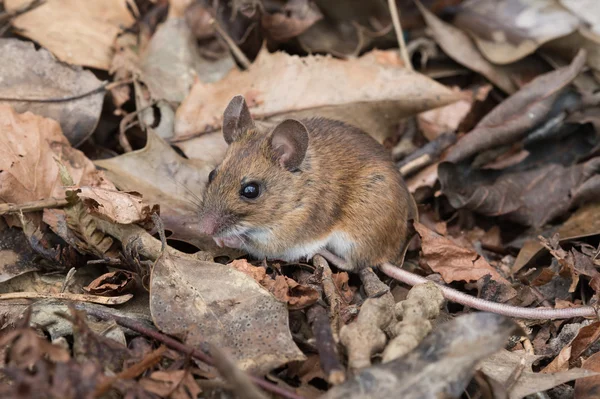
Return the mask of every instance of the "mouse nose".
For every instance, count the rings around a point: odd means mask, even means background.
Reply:
[[[212,214],[208,214],[203,217],[200,224],[200,229],[201,233],[206,234],[211,236],[215,234],[219,228],[219,224],[216,216]]]

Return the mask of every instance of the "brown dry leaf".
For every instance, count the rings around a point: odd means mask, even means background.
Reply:
[[[158,213],[158,205],[151,206],[144,202],[140,194],[136,192],[127,193],[114,190],[84,186],[76,189],[77,196],[81,199],[88,212],[93,215],[115,223],[124,224],[140,223],[148,220],[153,213]]]
[[[340,272],[332,275],[335,286],[338,292],[342,298],[346,303],[351,303],[354,297],[355,289],[348,284],[349,280],[349,276],[347,272]]]
[[[561,243],[571,240],[600,234],[600,218],[597,217],[600,211],[600,202],[594,202],[581,207],[566,220],[560,227],[557,232],[561,238]],[[524,243],[515,261],[511,270],[514,273],[516,273],[529,263],[543,248],[538,239],[532,239]]]
[[[424,7],[418,0],[416,3],[420,10],[436,41],[443,50],[454,60],[464,66],[483,75],[491,82],[507,93],[512,94],[517,90],[515,83],[511,80],[510,75],[500,67],[493,64],[483,57],[475,45],[470,37],[459,29],[443,21]]]
[[[273,13],[266,13],[262,15],[261,21],[261,25],[270,39],[279,42],[285,42],[301,34],[318,21],[322,19],[323,15],[315,4],[308,0],[292,0],[286,2],[282,8]]]
[[[83,288],[86,292],[96,295],[103,295],[108,296],[121,295],[127,292],[131,292],[135,284],[134,273],[124,270],[119,270],[112,272],[103,274],[103,275],[95,279]]]
[[[18,114],[8,105],[0,104],[0,179],[0,202],[13,203],[20,203],[48,198],[65,198],[65,189],[62,185],[59,176],[59,170],[55,158],[65,165],[75,184],[102,187],[112,187],[112,184],[105,179],[102,173],[97,171],[92,163],[82,152],[71,147],[68,141],[62,133],[59,124],[54,120],[35,115],[29,112]]]
[[[290,361],[303,360],[304,356],[294,343],[289,328],[287,305],[277,299],[257,283],[254,279],[230,266],[201,261],[190,257],[182,257],[164,254],[155,265],[152,272],[150,291],[150,308],[154,322],[165,333],[184,337],[187,344],[200,349],[203,342],[228,350],[241,368],[254,374],[261,375]]]
[[[320,296],[319,292],[306,285],[302,285],[291,279],[282,275],[277,275],[274,280],[266,274],[266,268],[254,266],[242,259],[243,260],[235,260],[229,265],[253,278],[278,299],[283,302],[287,302],[290,309],[302,309],[313,304],[318,300]]]
[[[4,227],[0,227],[0,283],[1,283],[28,272],[40,270],[41,265],[38,259],[38,254],[34,252],[21,229]]]
[[[509,399],[520,399],[532,394],[544,391],[569,381],[594,375],[593,372],[583,369],[575,368],[568,370],[555,373],[534,373],[532,370],[532,364],[538,360],[541,356],[530,355],[523,351],[515,351],[511,352],[503,350],[489,357],[482,361],[480,368],[484,373],[501,383],[511,383]],[[515,373],[522,367],[522,371],[516,375],[518,376],[516,382],[512,383]]]
[[[510,283],[503,277],[482,257],[474,251],[457,245],[449,239],[442,236],[429,229],[420,223],[415,221],[414,226],[421,238],[422,246],[423,258],[431,268],[434,271],[441,274],[445,282],[448,283],[455,281],[476,281],[487,275],[491,275],[492,279],[501,284],[510,285]]]
[[[321,116],[344,121],[358,126],[380,141],[394,134],[397,124],[403,117],[451,103],[459,99],[460,95],[422,75],[402,68],[397,51],[373,51],[359,58],[345,61],[322,56],[297,57],[280,52],[270,54],[264,49],[247,71],[233,71],[220,81],[212,84],[197,82],[187,98],[177,110],[175,124],[175,139],[180,140],[220,129],[224,109],[233,96],[240,94],[244,96],[254,119],[274,121],[290,117],[300,118],[314,116]]]
[[[571,351],[572,349],[570,345],[563,348],[555,358],[545,367],[539,372],[542,373],[550,374],[569,370],[569,361],[571,357]]]
[[[396,398],[411,399],[434,398],[459,398],[471,379],[479,362],[503,348],[509,336],[517,329],[515,322],[506,317],[484,312],[461,315],[449,322],[442,324],[425,338],[418,347],[408,354],[390,362],[366,368],[343,384],[332,388],[321,397],[325,399],[353,399],[364,398],[375,399]]]
[[[33,43],[14,39],[0,39],[0,57],[3,61],[0,65],[0,98],[42,99],[61,98],[83,94],[91,91],[100,87],[101,83],[92,72],[60,63],[45,49],[36,50]],[[57,120],[60,124],[63,132],[73,146],[77,146],[91,135],[98,123],[103,104],[104,94],[101,90],[96,93],[73,101],[53,102],[2,101],[10,105],[19,113],[30,111],[35,114]]]
[[[182,101],[187,97],[194,82],[197,78],[204,83],[208,83],[218,81],[234,67],[234,62],[228,50],[223,52],[217,60],[208,60],[199,55],[197,48],[196,40],[186,22],[183,18],[168,18],[157,30],[152,37],[147,47],[140,56],[141,80],[147,85],[153,99],[162,100],[178,103]]]
[[[496,64],[507,64],[517,61],[534,52],[541,45],[554,39],[565,36],[575,31],[581,24],[578,18],[573,15],[554,0],[539,0],[532,2],[525,0],[480,0],[463,3],[453,22],[458,27],[468,32],[474,39],[479,49],[487,59]]]
[[[505,215],[509,219],[515,222],[536,227],[542,226],[558,216],[565,214],[572,205],[572,193],[600,170],[600,156],[581,164],[565,167],[559,164],[549,164],[539,168],[521,172],[505,173],[494,171],[473,170],[447,162],[441,163],[438,167],[438,175],[442,190],[455,210],[465,208],[484,215],[493,216]]]
[[[544,121],[562,90],[579,74],[586,60],[586,54],[585,50],[580,50],[570,65],[539,76],[524,86],[520,90],[503,101],[482,119],[473,130],[464,136],[458,142],[449,152],[446,161],[457,162],[487,149],[514,142],[526,134],[529,129]]]
[[[140,384],[146,391],[165,398],[176,399],[183,399],[196,398],[203,392],[194,379],[192,374],[187,370],[173,370],[171,371],[155,371],[148,377],[140,380]]]
[[[53,53],[62,61],[72,64],[86,66],[106,70],[110,68],[113,52],[113,44],[119,31],[124,27],[128,27],[134,23],[134,19],[127,9],[127,0],[88,0],[84,1],[74,0],[46,0],[42,5],[13,19],[12,23],[19,33],[39,43]],[[30,2],[30,0],[5,0],[4,5],[7,11],[13,11],[22,7]]]
[[[485,86],[476,88],[474,91],[468,90],[462,92],[465,98],[453,103],[445,106],[420,113],[417,120],[419,127],[425,137],[431,142],[444,133],[457,131],[457,130],[467,115],[471,112],[474,102],[483,97],[484,99],[492,88],[491,84]]]
[[[573,362],[577,361],[591,346],[598,342],[598,340],[600,337],[600,322],[595,322],[581,328],[577,333],[577,335],[571,344],[571,352],[570,361]]]
[[[575,382],[575,398],[580,399],[596,399],[600,390],[600,352],[597,352],[584,361],[581,368],[598,373],[596,376],[579,379]]]

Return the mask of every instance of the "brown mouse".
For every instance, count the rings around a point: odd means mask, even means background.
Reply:
[[[211,172],[201,207],[201,232],[212,236],[218,244],[243,249],[257,257],[292,261],[311,257],[325,248],[346,261],[347,270],[379,265],[385,262],[401,262],[410,237],[410,220],[417,217],[416,205],[391,157],[376,140],[358,128],[336,121],[320,118],[301,120],[286,119],[270,131],[257,130],[243,96],[235,96],[224,111],[223,134],[229,147],[222,163]]]

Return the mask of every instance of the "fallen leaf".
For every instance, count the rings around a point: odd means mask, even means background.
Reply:
[[[44,99],[61,98],[83,94],[101,87],[101,83],[92,72],[68,66],[59,62],[45,49],[36,50],[33,43],[21,41],[16,39],[0,39],[0,57],[4,60],[0,65],[0,98]],[[9,104],[19,113],[30,111],[35,114],[56,120],[60,123],[63,132],[73,146],[78,146],[91,135],[98,123],[103,104],[104,94],[101,90],[96,93],[72,101],[42,102],[20,101],[2,101],[2,103]]]
[[[105,70],[109,69],[114,51],[112,47],[118,33],[124,27],[128,27],[135,22],[127,7],[127,0],[88,0],[84,2],[77,0],[47,0],[42,4],[33,10],[18,16],[12,20],[12,25],[16,28],[18,33],[39,43],[53,53],[62,61],[72,64],[86,66]],[[13,11],[22,7],[30,2],[30,0],[7,0],[3,2],[7,11]]]
[[[373,366],[363,370],[345,383],[331,388],[322,398],[327,399],[341,398],[348,399],[381,399],[395,397],[409,399],[460,397],[474,373],[478,362],[504,347],[508,338],[516,328],[516,324],[507,317],[489,313],[473,313],[460,316],[449,322],[442,324],[422,341],[417,348],[405,356],[384,364]]]
[[[508,64],[519,60],[536,51],[539,46],[554,39],[570,34],[580,26],[580,20],[562,7],[554,0],[539,0],[533,3],[526,0],[482,0],[463,3],[459,9],[453,21],[457,27],[466,31],[473,37],[479,49],[487,59],[496,64]]]
[[[182,398],[196,398],[203,392],[194,379],[192,374],[187,370],[173,370],[171,371],[154,371],[150,376],[140,380],[140,384],[146,391],[162,397],[167,397],[175,399]]]
[[[234,62],[229,52],[223,52],[218,60],[209,60],[199,55],[197,48],[196,40],[183,18],[168,18],[157,30],[152,37],[147,47],[141,55],[141,79],[148,87],[153,99],[157,100],[161,99],[177,103],[183,101],[187,96],[195,80],[199,79],[202,83],[208,83],[218,81],[234,67]]]
[[[38,259],[38,255],[33,251],[21,229],[5,227],[5,228],[0,227],[0,283],[1,283],[28,272],[41,270],[42,266]]]
[[[324,17],[316,5],[308,0],[292,0],[285,3],[282,8],[272,13],[266,13],[261,16],[261,25],[270,39],[279,42],[285,42],[301,34],[308,29],[315,23]]]
[[[196,82],[189,95],[177,110],[175,124],[175,140],[180,141],[201,134],[219,130],[222,123],[223,111],[233,96],[240,94],[244,96],[254,119],[273,121],[290,117],[301,118],[315,116],[321,116],[345,121],[361,128],[381,142],[395,133],[396,125],[403,117],[451,103],[459,99],[460,95],[424,76],[402,68],[396,51],[373,51],[357,59],[345,61],[321,56],[297,57],[280,52],[271,54],[263,50],[247,71],[233,71],[220,81],[212,84]]]
[[[577,335],[571,344],[571,351],[570,362],[574,362],[578,360],[589,348],[597,342],[600,337],[600,322],[596,322],[582,327],[577,333]]]
[[[87,286],[82,288],[87,292],[96,295],[104,295],[106,296],[121,295],[126,292],[130,292],[135,284],[135,279],[133,273],[125,270],[118,270],[114,272],[106,273],[90,282]]]
[[[420,223],[415,222],[414,226],[421,238],[422,246],[423,258],[431,268],[434,271],[441,274],[445,282],[448,283],[455,281],[476,281],[485,276],[490,275],[492,279],[501,284],[510,285],[510,283],[503,277],[482,257],[473,250],[459,246],[449,239],[442,236],[429,229]]]
[[[587,22],[593,32],[600,35],[600,3],[594,0],[559,0],[559,3],[568,10],[582,20]]]
[[[551,164],[535,169],[520,172],[506,173],[490,170],[476,170],[446,162],[439,164],[438,175],[442,191],[455,209],[465,208],[487,216],[505,216],[510,220],[525,225],[540,227],[566,212],[572,205],[571,193],[596,173],[600,166],[600,158],[593,158],[585,163],[566,167],[559,164]]]
[[[208,342],[215,346],[228,350],[241,368],[254,374],[261,375],[290,361],[303,360],[304,356],[294,343],[289,329],[287,305],[278,300],[249,276],[229,266],[187,258],[164,254],[155,265],[152,272],[150,292],[150,308],[154,322],[165,333],[183,337],[188,345],[201,349],[203,342]]]
[[[100,187],[113,187],[111,183],[105,179],[103,174],[97,171],[92,163],[82,152],[71,147],[68,141],[62,133],[59,124],[54,120],[35,115],[29,112],[18,114],[9,105],[0,104],[0,167],[0,201],[8,203],[21,203],[53,197],[58,198],[65,198],[65,190],[59,178],[59,170],[55,158],[59,160],[65,166],[76,185],[77,184]]]
[[[517,379],[512,386],[510,390],[510,399],[520,399],[532,394],[545,391],[559,385],[569,381],[590,376],[594,373],[584,369],[576,368],[555,373],[533,373],[531,365],[540,358],[539,356],[529,355],[522,351],[515,351],[511,352],[503,350],[490,356],[480,363],[480,369],[487,375],[502,383],[508,383],[512,378],[516,369],[522,368]]]
[[[479,122],[473,130],[461,138],[455,146],[451,148],[446,158],[449,162],[458,162],[484,150],[511,143],[523,137],[529,129],[544,121],[551,110],[562,89],[566,87],[580,72],[586,60],[586,54],[585,50],[580,50],[569,66],[564,67],[537,77],[498,105]]]
[[[124,224],[140,223],[148,220],[153,213],[158,213],[158,205],[151,206],[144,202],[140,194],[135,192],[129,193],[101,188],[84,186],[76,189],[77,196],[81,199],[87,210],[93,215],[115,223]]]
[[[571,357],[571,350],[572,350],[571,346],[565,346],[559,353],[549,364],[540,371],[540,373],[550,374],[569,370],[569,361]]]
[[[582,367],[583,369],[590,370],[597,373],[596,376],[578,379],[575,383],[575,398],[580,399],[593,399],[597,398],[600,391],[600,352],[597,352],[584,361]]]
[[[511,94],[518,89],[505,70],[493,64],[483,57],[470,37],[459,29],[443,21],[424,7],[418,0],[416,3],[420,10],[428,26],[432,31],[436,41],[444,51],[454,60],[464,66],[482,75],[505,92]]]

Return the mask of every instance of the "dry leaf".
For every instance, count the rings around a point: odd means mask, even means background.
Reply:
[[[100,87],[101,83],[91,71],[70,67],[59,62],[45,49],[36,50],[33,43],[21,41],[16,39],[0,39],[0,57],[3,61],[0,65],[0,98],[44,99],[61,98],[83,94],[91,91]],[[103,91],[72,101],[54,102],[5,101],[20,113],[30,111],[35,114],[57,120],[60,124],[63,132],[73,146],[78,146],[91,135],[98,123],[103,103],[104,95]]]
[[[206,342],[229,351],[241,369],[246,370],[254,374],[261,375],[290,361],[303,360],[304,356],[294,343],[289,328],[287,305],[278,300],[249,276],[229,266],[164,254],[153,268],[150,291],[150,308],[154,322],[165,333],[184,337],[186,344],[202,349],[201,342]]]
[[[262,15],[261,21],[261,25],[270,39],[280,42],[285,42],[301,34],[309,28],[315,23],[324,17],[316,5],[308,0],[292,0],[285,3],[281,9],[273,13],[266,13]]]
[[[586,60],[586,54],[585,50],[580,50],[570,65],[539,76],[502,102],[483,118],[471,132],[467,134],[451,149],[446,158],[447,161],[456,162],[460,161],[484,150],[511,143],[519,139],[526,134],[528,130],[545,120],[561,91],[565,87],[579,74]]]
[[[453,21],[455,25],[469,33],[474,39],[479,49],[487,59],[496,64],[507,64],[517,61],[534,52],[541,45],[552,40],[570,34],[580,26],[580,20],[558,4],[557,0],[538,0],[534,2],[526,0],[480,0],[463,3]]]
[[[578,399],[594,399],[598,397],[598,392],[600,392],[600,352],[597,352],[584,361],[582,367],[583,369],[590,370],[597,373],[596,376],[578,379],[575,383],[575,397]]]
[[[96,295],[112,296],[121,295],[127,292],[131,292],[135,284],[134,273],[124,270],[119,270],[114,272],[106,273],[90,282],[87,286],[82,288],[87,292]]]
[[[65,165],[73,181],[77,184],[101,187],[113,187],[85,156],[82,152],[71,147],[68,141],[62,133],[59,124],[54,120],[35,115],[29,112],[18,114],[8,105],[0,104],[0,173],[0,201],[10,203],[20,203],[53,197],[58,198],[65,198],[65,190],[59,178],[59,171],[55,158]]]
[[[38,260],[38,256],[32,249],[26,237],[21,229],[4,227],[0,227],[0,283],[1,283],[28,272],[40,270],[42,266]]]
[[[175,139],[180,140],[220,129],[224,109],[234,95],[244,95],[254,119],[273,121],[289,117],[322,116],[345,121],[361,128],[381,142],[395,132],[397,124],[402,117],[448,104],[457,100],[460,95],[424,76],[400,67],[401,63],[396,51],[373,51],[360,58],[346,61],[320,56],[298,57],[279,52],[273,54],[263,51],[247,71],[233,71],[220,81],[212,84],[197,82],[187,98],[177,110],[175,124]]]
[[[424,7],[417,1],[416,3],[420,10],[427,24],[432,31],[436,41],[440,46],[452,59],[466,67],[481,74],[505,92],[511,94],[515,92],[517,88],[506,71],[490,62],[482,56],[470,37],[459,29],[443,21]]]
[[[503,277],[482,257],[473,250],[458,246],[457,244],[427,228],[421,223],[415,222],[414,224],[417,231],[421,237],[423,258],[431,268],[434,271],[441,274],[445,282],[448,283],[455,281],[476,281],[485,276],[490,275],[492,279],[501,284],[510,285],[510,283]]]
[[[148,377],[140,380],[140,384],[146,391],[162,397],[167,397],[173,399],[180,399],[197,398],[202,392],[197,383],[194,379],[192,374],[187,370],[174,370],[170,371],[155,371]]]
[[[141,195],[135,192],[129,193],[101,188],[97,188],[84,186],[76,189],[77,195],[82,201],[87,210],[93,215],[115,223],[124,224],[140,223],[148,220],[152,213],[158,213],[158,205],[151,206],[143,202]]]
[[[184,100],[189,93],[193,83],[197,79],[204,83],[208,83],[218,81],[234,67],[234,62],[229,52],[223,52],[221,58],[214,61],[203,58],[198,54],[196,40],[183,18],[169,18],[161,25],[151,38],[150,42],[141,57],[141,79],[148,87],[153,99],[158,100],[163,99],[172,102],[178,103]]]
[[[84,1],[76,0],[46,0],[42,5],[13,19],[12,23],[19,33],[39,43],[53,53],[62,61],[72,64],[86,66],[106,70],[110,68],[113,52],[113,44],[119,31],[124,27],[128,27],[134,23],[134,19],[127,9],[127,0],[88,0]],[[4,5],[7,11],[13,11],[22,7],[30,2],[30,0],[5,0]]]

